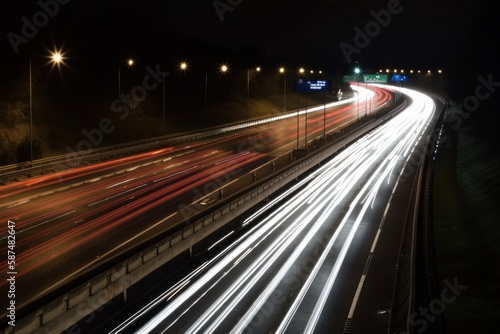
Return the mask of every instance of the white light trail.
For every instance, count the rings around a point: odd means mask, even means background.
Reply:
[[[261,210],[243,224],[255,224],[244,236],[225,249],[218,259],[211,264],[199,279],[191,280],[168,305],[140,329],[137,333],[163,332],[181,322],[188,323],[189,333],[243,332],[278,288],[292,268],[303,257],[307,257],[314,240],[322,237],[321,233],[327,227],[330,237],[326,246],[317,257],[313,268],[309,270],[299,290],[287,304],[288,309],[284,310],[285,315],[275,332],[284,332],[291,323],[305,296],[315,290],[316,303],[304,330],[306,334],[313,332],[328,297],[335,283],[337,275],[365,216],[374,206],[383,186],[392,182],[395,188],[399,179],[390,176],[401,174],[411,152],[415,148],[428,126],[435,111],[435,105],[428,96],[411,90],[395,87],[411,98],[412,102],[407,108],[386,123],[351,145],[296,186],[304,188],[285,203],[272,202],[267,205],[277,207],[264,220],[260,218]],[[327,258],[334,260],[334,265],[328,275],[319,275]],[[318,279],[324,280],[323,289],[310,289]],[[360,87],[360,97],[371,97]],[[223,328],[231,319],[235,319],[231,328]],[[202,309],[193,307],[198,303],[205,305]],[[259,286],[259,292],[252,291]]]

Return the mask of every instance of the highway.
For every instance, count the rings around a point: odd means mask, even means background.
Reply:
[[[16,299],[18,315],[22,315],[25,308],[41,301],[78,280],[91,270],[103,268],[110,259],[115,259],[126,251],[142,245],[156,235],[167,233],[189,218],[179,212],[180,205],[194,205],[195,193],[208,193],[206,185],[215,179],[224,179],[224,185],[237,181],[239,177],[260,165],[288,152],[297,146],[297,118],[294,113],[278,121],[252,126],[184,145],[163,148],[152,151],[50,174],[21,180],[0,187],[0,220],[4,222],[11,221],[15,223],[16,283]],[[390,93],[384,89],[373,86],[368,93],[361,95],[362,99],[370,97],[369,103],[359,103],[359,99],[351,99],[309,109],[305,125],[305,110],[300,111],[299,137],[304,142],[306,130],[308,141],[321,136],[325,128],[327,132],[332,132],[354,121],[359,114],[374,112],[390,103]],[[1,254],[7,254],[7,224],[3,224],[0,230]],[[0,283],[1,294],[7,291],[7,283],[4,278]],[[4,273],[8,272],[7,261],[1,261],[0,270]],[[7,308],[2,304],[2,319]]]
[[[341,333],[387,333],[393,284],[403,225],[410,202],[410,193],[415,181],[417,165],[430,134],[436,113],[436,106],[431,98],[420,93],[402,88],[411,103],[391,120],[355,142],[283,194],[245,220],[242,235],[224,246],[210,258],[193,268],[174,284],[156,292],[156,297],[114,329],[112,333]]]

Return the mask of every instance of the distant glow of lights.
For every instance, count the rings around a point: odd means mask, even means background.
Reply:
[[[223,72],[224,73],[228,71],[228,66],[226,65],[222,65],[220,69],[222,73]]]
[[[283,67],[282,66],[279,70],[280,73],[284,73],[285,72],[285,68]]]
[[[127,63],[129,67],[130,66],[133,66],[134,64],[134,60],[132,59],[128,59]]]
[[[180,65],[180,69],[182,70],[186,70],[187,68],[187,63],[186,62],[182,62]]]
[[[260,72],[261,70],[260,66],[259,68],[258,66],[256,69],[257,72]]]

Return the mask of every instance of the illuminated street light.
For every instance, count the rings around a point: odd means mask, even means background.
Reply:
[[[32,68],[32,59],[30,55],[29,64],[29,99],[30,121],[30,128],[29,132],[30,142],[30,162],[33,163],[33,91]],[[55,51],[51,53],[50,61],[53,66],[59,66],[63,61],[64,57],[62,51]]]
[[[61,62],[62,62],[62,55],[58,52],[57,52],[52,55],[52,61],[57,64]]]
[[[359,78],[356,79],[356,80],[358,84],[358,92],[357,90],[358,99],[357,116],[357,120],[359,120],[359,111],[360,107],[359,94],[360,96],[359,87]],[[358,75],[361,73],[361,69],[359,67],[355,67],[354,70],[355,74]]]
[[[205,85],[204,104],[204,123],[208,122],[207,121],[207,106],[208,86],[208,70],[206,66],[205,68]],[[224,74],[229,71],[229,67],[225,64],[221,64],[223,65],[220,65],[219,72],[222,74]]]
[[[299,137],[300,133],[299,131],[300,121],[299,117],[300,113],[299,102],[300,94],[301,93],[297,92],[297,123],[296,148],[298,151],[299,147]],[[298,72],[301,74],[303,74],[305,73],[305,69],[300,67]],[[307,124],[307,110],[306,111],[306,126]],[[307,101],[306,99],[306,103],[307,105]],[[307,107],[305,108],[307,109]]]
[[[52,53],[51,58],[51,62],[57,65],[64,62],[64,57],[63,53],[60,52],[62,51],[56,51]]]
[[[250,91],[249,93],[250,87],[250,69],[247,69],[247,115],[248,113],[247,117],[251,116],[250,115]],[[260,73],[261,69],[260,67],[256,67],[255,71]]]
[[[119,105],[121,106],[122,99],[121,94],[121,65],[119,65],[118,68],[118,90],[119,96],[118,94]],[[131,58],[129,58],[126,62],[126,63],[129,68],[133,66],[134,64],[134,60]],[[119,121],[120,127],[120,141],[122,138],[122,120],[120,117],[120,123]]]
[[[61,64],[64,64],[64,55],[60,50],[56,50],[50,52],[49,62],[52,64],[52,68],[56,66],[59,67],[60,67]]]
[[[284,75],[284,98],[283,111],[285,111],[287,110],[286,99],[286,69],[283,67],[282,66],[279,70],[280,73]]]
[[[118,84],[119,98],[121,102],[121,65],[119,65],[118,70]],[[127,67],[132,67],[134,64],[134,60],[132,59],[128,59],[126,62],[126,64],[129,66]]]
[[[166,115],[165,110],[166,102],[165,98],[166,96],[165,92],[166,78],[166,72],[164,71],[161,73],[163,74],[162,91],[162,113],[163,117],[162,118],[163,131],[164,135],[166,131]],[[187,63],[183,61],[179,64],[179,68],[182,72],[183,71],[187,70]],[[130,65],[134,64],[132,63],[134,62],[129,60],[129,65]]]

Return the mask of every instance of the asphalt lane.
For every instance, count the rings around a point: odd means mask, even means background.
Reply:
[[[297,194],[273,207],[272,211],[264,216],[256,215],[248,219],[249,231],[208,262],[204,273],[195,278],[180,282],[173,299],[151,317],[149,313],[137,333],[213,333],[260,333],[264,332],[289,333],[341,333],[346,328],[358,333],[387,333],[388,317],[387,310],[390,304],[396,262],[413,183],[411,171],[415,157],[419,158],[423,152],[419,150],[426,142],[426,136],[432,129],[435,106],[430,98],[414,91],[404,90],[413,102],[392,120],[356,142],[302,181],[304,188]]]

